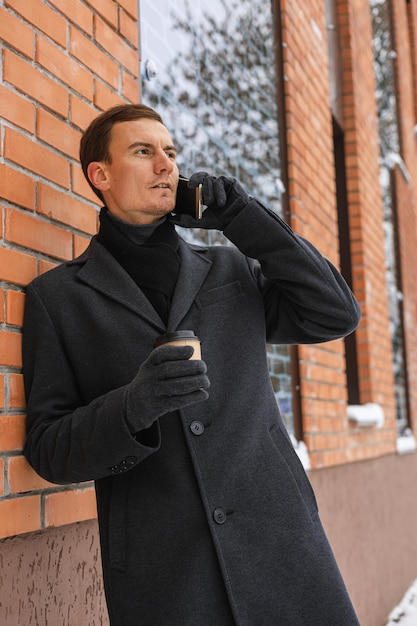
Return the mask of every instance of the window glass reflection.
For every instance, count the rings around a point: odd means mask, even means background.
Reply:
[[[279,147],[275,57],[271,0],[194,0],[192,4],[186,0],[140,0],[141,28],[141,101],[159,110],[179,150],[178,161],[181,174],[188,176],[194,171],[205,170],[215,175],[224,174],[236,177],[249,192],[280,214],[282,187]],[[290,359],[287,347],[272,347],[267,348],[272,384],[287,426],[292,431]],[[182,232],[183,237],[214,245],[230,245],[220,232],[198,230]]]

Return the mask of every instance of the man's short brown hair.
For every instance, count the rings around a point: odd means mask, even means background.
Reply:
[[[80,161],[84,175],[90,186],[96,195],[104,202],[103,196],[100,191],[96,189],[89,179],[87,171],[88,166],[91,162],[98,161],[111,162],[111,156],[109,150],[111,131],[114,125],[121,122],[132,121],[143,118],[152,119],[163,124],[161,116],[154,109],[142,104],[122,104],[111,108],[101,114],[93,120],[83,134],[80,144]]]

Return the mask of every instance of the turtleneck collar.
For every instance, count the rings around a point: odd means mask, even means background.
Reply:
[[[106,214],[117,229],[128,239],[133,243],[141,245],[147,242],[149,238],[153,235],[157,228],[165,222],[167,218],[165,216],[156,222],[149,224],[139,225],[128,222],[112,214],[107,208],[103,208],[102,211],[106,211]]]
[[[147,226],[139,226],[124,222],[109,213],[104,206],[100,213],[100,228],[96,238],[114,257],[143,291],[159,314],[162,319],[166,322],[168,318],[170,305],[180,267],[180,260],[178,252],[179,244],[179,238],[173,224],[165,218],[154,224]]]

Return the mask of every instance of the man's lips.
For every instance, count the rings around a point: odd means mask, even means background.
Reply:
[[[158,189],[167,189],[172,190],[172,185],[169,183],[159,183],[155,185],[151,188]]]

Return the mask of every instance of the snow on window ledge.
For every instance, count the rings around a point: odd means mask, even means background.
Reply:
[[[411,183],[411,177],[409,173],[405,163],[402,158],[400,154],[392,151],[389,151],[385,156],[384,160],[384,164],[391,170],[395,169],[396,165],[398,167],[408,185]]]
[[[347,408],[347,415],[349,420],[356,423],[357,427],[375,427],[380,428],[383,426],[385,418],[381,405],[374,403],[366,403],[362,405],[349,405]]]
[[[309,471],[311,468],[309,456],[308,449],[304,441],[298,441],[292,433],[290,433],[290,438],[293,446],[305,470]]]
[[[417,449],[417,445],[415,437],[410,429],[406,429],[402,434],[398,436],[397,441],[397,454],[406,454],[414,451]]]

